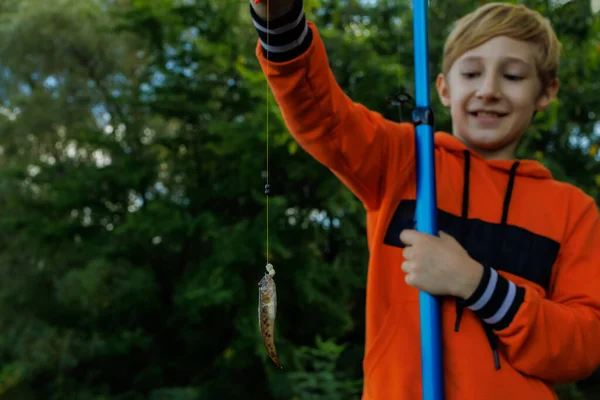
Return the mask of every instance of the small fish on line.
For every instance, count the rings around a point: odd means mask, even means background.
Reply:
[[[270,357],[279,368],[282,368],[279,362],[274,341],[274,329],[277,307],[277,300],[276,287],[274,279],[275,271],[271,263],[267,263],[266,268],[267,272],[258,284],[259,288],[259,303],[258,307],[259,321],[259,326],[262,336],[264,344]]]

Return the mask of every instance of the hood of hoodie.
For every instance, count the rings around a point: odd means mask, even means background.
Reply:
[[[515,172],[517,176],[527,177],[541,179],[552,179],[551,172],[539,162],[535,160],[522,159],[502,160],[486,160],[476,152],[470,149],[461,141],[456,137],[448,133],[439,131],[435,133],[434,140],[435,146],[443,148],[448,151],[462,154],[466,151],[471,152],[471,158],[479,159],[487,163],[490,167],[508,174],[517,160],[519,163],[519,167]]]

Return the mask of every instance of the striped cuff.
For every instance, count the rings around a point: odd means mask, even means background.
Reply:
[[[292,9],[284,15],[268,22],[259,17],[250,5],[250,9],[254,25],[258,33],[262,49],[263,54],[268,61],[279,62],[283,62],[291,60],[303,54],[309,47],[312,41],[312,31],[308,26],[304,12],[303,4],[303,0],[295,0]]]
[[[469,308],[494,330],[502,330],[509,326],[524,301],[525,289],[516,285],[511,281],[499,275],[495,269],[484,266],[484,274],[477,288],[471,297],[462,302],[463,306]]]

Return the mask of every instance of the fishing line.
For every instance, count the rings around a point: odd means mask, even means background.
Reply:
[[[270,188],[269,179],[269,84],[267,78],[266,83],[266,133],[265,131],[266,139],[266,182],[265,186],[266,204],[266,262],[269,263],[269,199]],[[269,57],[269,22],[270,18],[269,13],[270,8],[269,3],[270,0],[266,0],[267,46],[267,60]],[[268,78],[269,70],[269,65],[267,61],[266,66],[266,75]],[[261,0],[254,0],[258,3]]]

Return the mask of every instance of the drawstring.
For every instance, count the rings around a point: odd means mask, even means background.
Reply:
[[[517,168],[519,166],[519,162],[515,162],[511,167],[507,189],[504,201],[501,223],[504,232],[501,236],[502,240],[504,240],[506,230],[508,214],[511,199],[514,186],[514,182]],[[483,324],[489,342],[493,352],[496,369],[500,369],[500,365],[497,347],[498,339],[491,329],[487,324]],[[497,248],[498,255],[501,251],[503,245],[502,241]],[[498,256],[494,259],[500,259],[500,257]]]
[[[500,370],[500,364],[497,344],[498,340],[497,336],[493,333],[492,329],[487,325],[486,324],[482,324],[492,350],[496,370]]]
[[[464,171],[463,186],[462,209],[461,217],[462,221],[460,225],[460,234],[464,244],[466,241],[466,232],[468,215],[469,197],[469,185],[470,181],[469,177],[470,171],[470,153],[468,150],[464,150],[463,152],[465,159]],[[458,332],[464,308],[462,304],[457,300],[455,303],[456,307],[456,311],[455,332]]]
[[[461,225],[460,234],[464,244],[466,241],[466,231],[468,215],[469,198],[470,164],[470,152],[464,149],[463,153],[465,158],[464,170],[463,193],[462,210],[461,217],[462,221]],[[511,167],[508,184],[504,200],[501,220],[501,224],[506,230],[508,214],[514,186],[516,171],[520,163],[517,160]],[[496,369],[500,369],[500,363],[498,353],[498,341],[497,337],[492,330],[487,324],[482,324],[492,350]],[[457,298],[455,302],[456,310],[455,332],[459,332],[460,323],[464,310],[463,301]],[[501,242],[497,248],[498,254],[503,247]],[[504,238],[505,234],[500,237]]]
[[[518,161],[513,164],[511,168],[509,177],[509,181],[506,194],[504,201],[503,207],[502,222],[501,222],[504,227],[506,227],[509,208],[513,190],[515,177],[517,168],[520,164]]]

